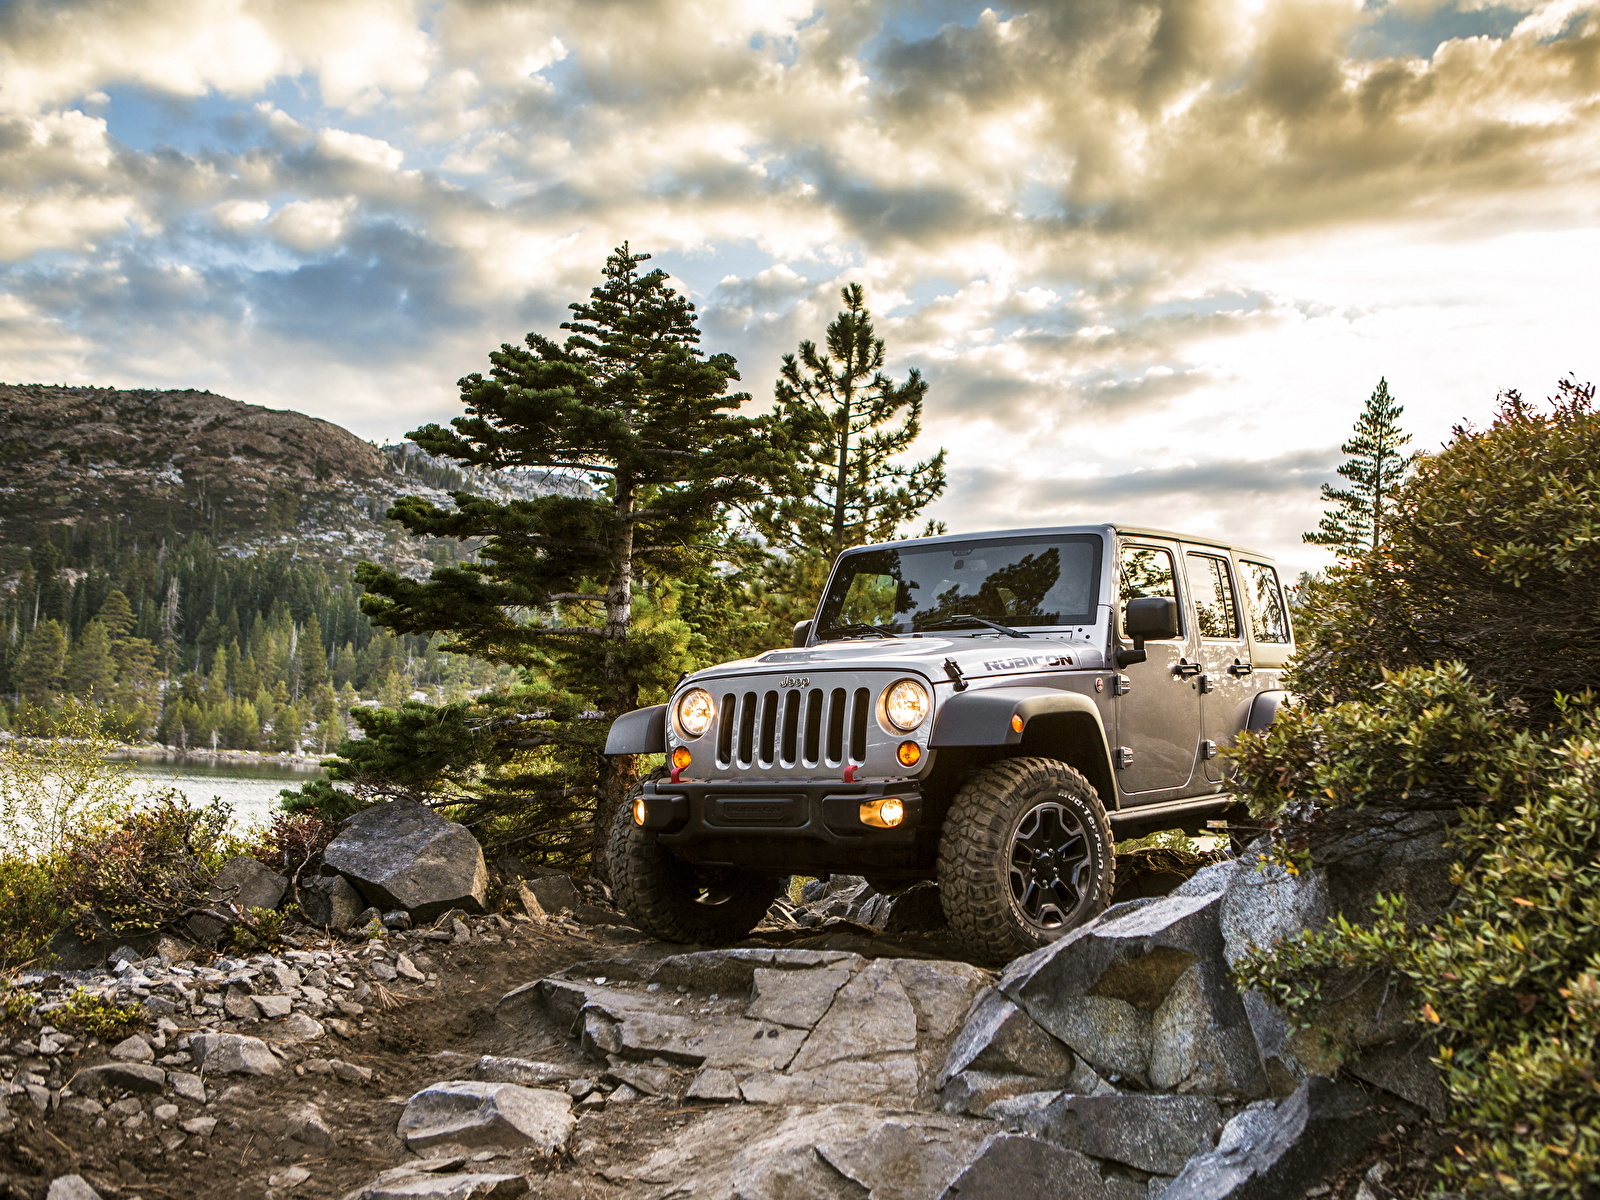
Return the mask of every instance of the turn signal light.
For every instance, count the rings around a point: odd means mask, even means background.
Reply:
[[[692,762],[692,754],[686,747],[678,747],[673,750],[671,757],[671,765],[678,770],[686,769]]]
[[[1010,722],[1012,730],[1019,733],[1023,732],[1024,726],[1024,720],[1020,715],[1014,714],[1011,718]]]
[[[905,804],[900,798],[888,797],[864,802],[860,805],[859,818],[863,824],[879,828],[893,828],[902,823],[905,817]]]
[[[922,756],[922,750],[916,742],[907,741],[900,744],[897,750],[897,760],[901,765],[909,768],[919,763]]]
[[[646,808],[643,796],[635,798],[632,809],[632,816],[635,824],[642,827],[644,826],[646,818]]]

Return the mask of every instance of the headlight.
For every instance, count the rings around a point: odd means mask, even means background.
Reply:
[[[928,717],[931,706],[929,693],[924,685],[914,680],[907,679],[894,683],[884,692],[882,701],[884,717],[893,727],[903,732],[909,732],[919,727]]]
[[[684,693],[678,700],[676,706],[676,719],[679,730],[687,738],[697,738],[705,733],[714,719],[715,705],[713,697],[705,689],[695,688]]]

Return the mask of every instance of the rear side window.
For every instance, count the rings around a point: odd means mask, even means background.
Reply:
[[[1187,556],[1189,577],[1200,636],[1204,638],[1234,639],[1240,636],[1233,588],[1227,564],[1222,558],[1192,553]]]
[[[1241,562],[1246,606],[1255,640],[1264,643],[1289,643],[1291,639],[1289,621],[1277,573],[1273,566],[1252,562]]]
[[[1124,545],[1121,551],[1120,593],[1121,611],[1125,612],[1127,601],[1144,597],[1164,597],[1177,598],[1173,557],[1169,551],[1155,547]],[[1125,623],[1121,631],[1126,636]]]

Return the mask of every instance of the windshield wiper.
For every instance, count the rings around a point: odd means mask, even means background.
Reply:
[[[834,626],[829,628],[824,636],[824,640],[830,640],[831,635],[844,634],[848,638],[868,635],[889,639],[899,636],[898,628],[856,623]]]
[[[961,628],[986,627],[1010,637],[1027,639],[1028,635],[983,617],[967,614],[954,614],[918,627],[922,630],[954,629]]]

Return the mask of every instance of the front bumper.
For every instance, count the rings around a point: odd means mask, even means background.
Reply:
[[[781,781],[696,783],[647,782],[643,787],[644,827],[656,832],[659,843],[680,846],[757,840],[820,844],[848,849],[914,845],[923,813],[923,797],[916,783],[786,783]],[[900,798],[905,804],[905,820],[890,830],[861,823],[859,813],[862,802],[891,796]]]

